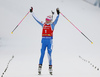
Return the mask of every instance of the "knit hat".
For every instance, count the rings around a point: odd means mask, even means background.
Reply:
[[[48,21],[52,21],[52,16],[50,15],[46,17],[47,22]]]

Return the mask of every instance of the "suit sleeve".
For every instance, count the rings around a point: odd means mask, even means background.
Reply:
[[[32,17],[43,27],[43,22],[42,24],[40,20],[39,22],[39,19],[33,14],[35,13],[32,13]]]
[[[54,28],[58,21],[59,17],[59,15],[58,15],[55,20],[51,25],[53,30],[54,30]]]

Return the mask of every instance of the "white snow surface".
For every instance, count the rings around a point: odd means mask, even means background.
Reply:
[[[14,54],[14,56],[13,60],[10,63],[8,68],[4,75],[4,77],[51,77],[49,74],[48,69],[48,62],[47,51],[45,54],[42,72],[42,76],[38,76],[38,66],[40,54],[41,44],[41,39],[42,29],[40,25],[33,19],[31,14],[28,15],[14,32],[15,33],[11,34],[12,31],[18,24],[27,13],[29,10],[31,6],[33,6],[34,12],[37,17],[38,18],[42,21],[45,21],[46,16],[51,15],[51,10],[55,12],[54,16],[54,20],[57,16],[56,12],[56,8],[59,8],[62,13],[77,27],[90,39],[94,42],[92,44],[76,29],[61,15],[60,16],[54,32],[53,47],[52,57],[53,63],[53,75],[52,77],[100,77],[100,70],[96,70],[100,67],[100,8],[87,3],[82,0],[1,0],[0,3],[0,76],[1,76],[7,66],[7,64]]]

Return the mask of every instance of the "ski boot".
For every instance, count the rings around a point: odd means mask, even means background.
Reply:
[[[52,70],[52,65],[49,65],[49,71],[50,75],[53,75]]]
[[[38,71],[38,75],[41,75],[42,65],[39,64]]]

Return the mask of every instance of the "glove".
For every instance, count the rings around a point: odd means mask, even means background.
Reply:
[[[32,14],[33,10],[33,7],[31,7],[30,11]]]
[[[59,15],[60,12],[58,7],[56,10],[58,15]]]

